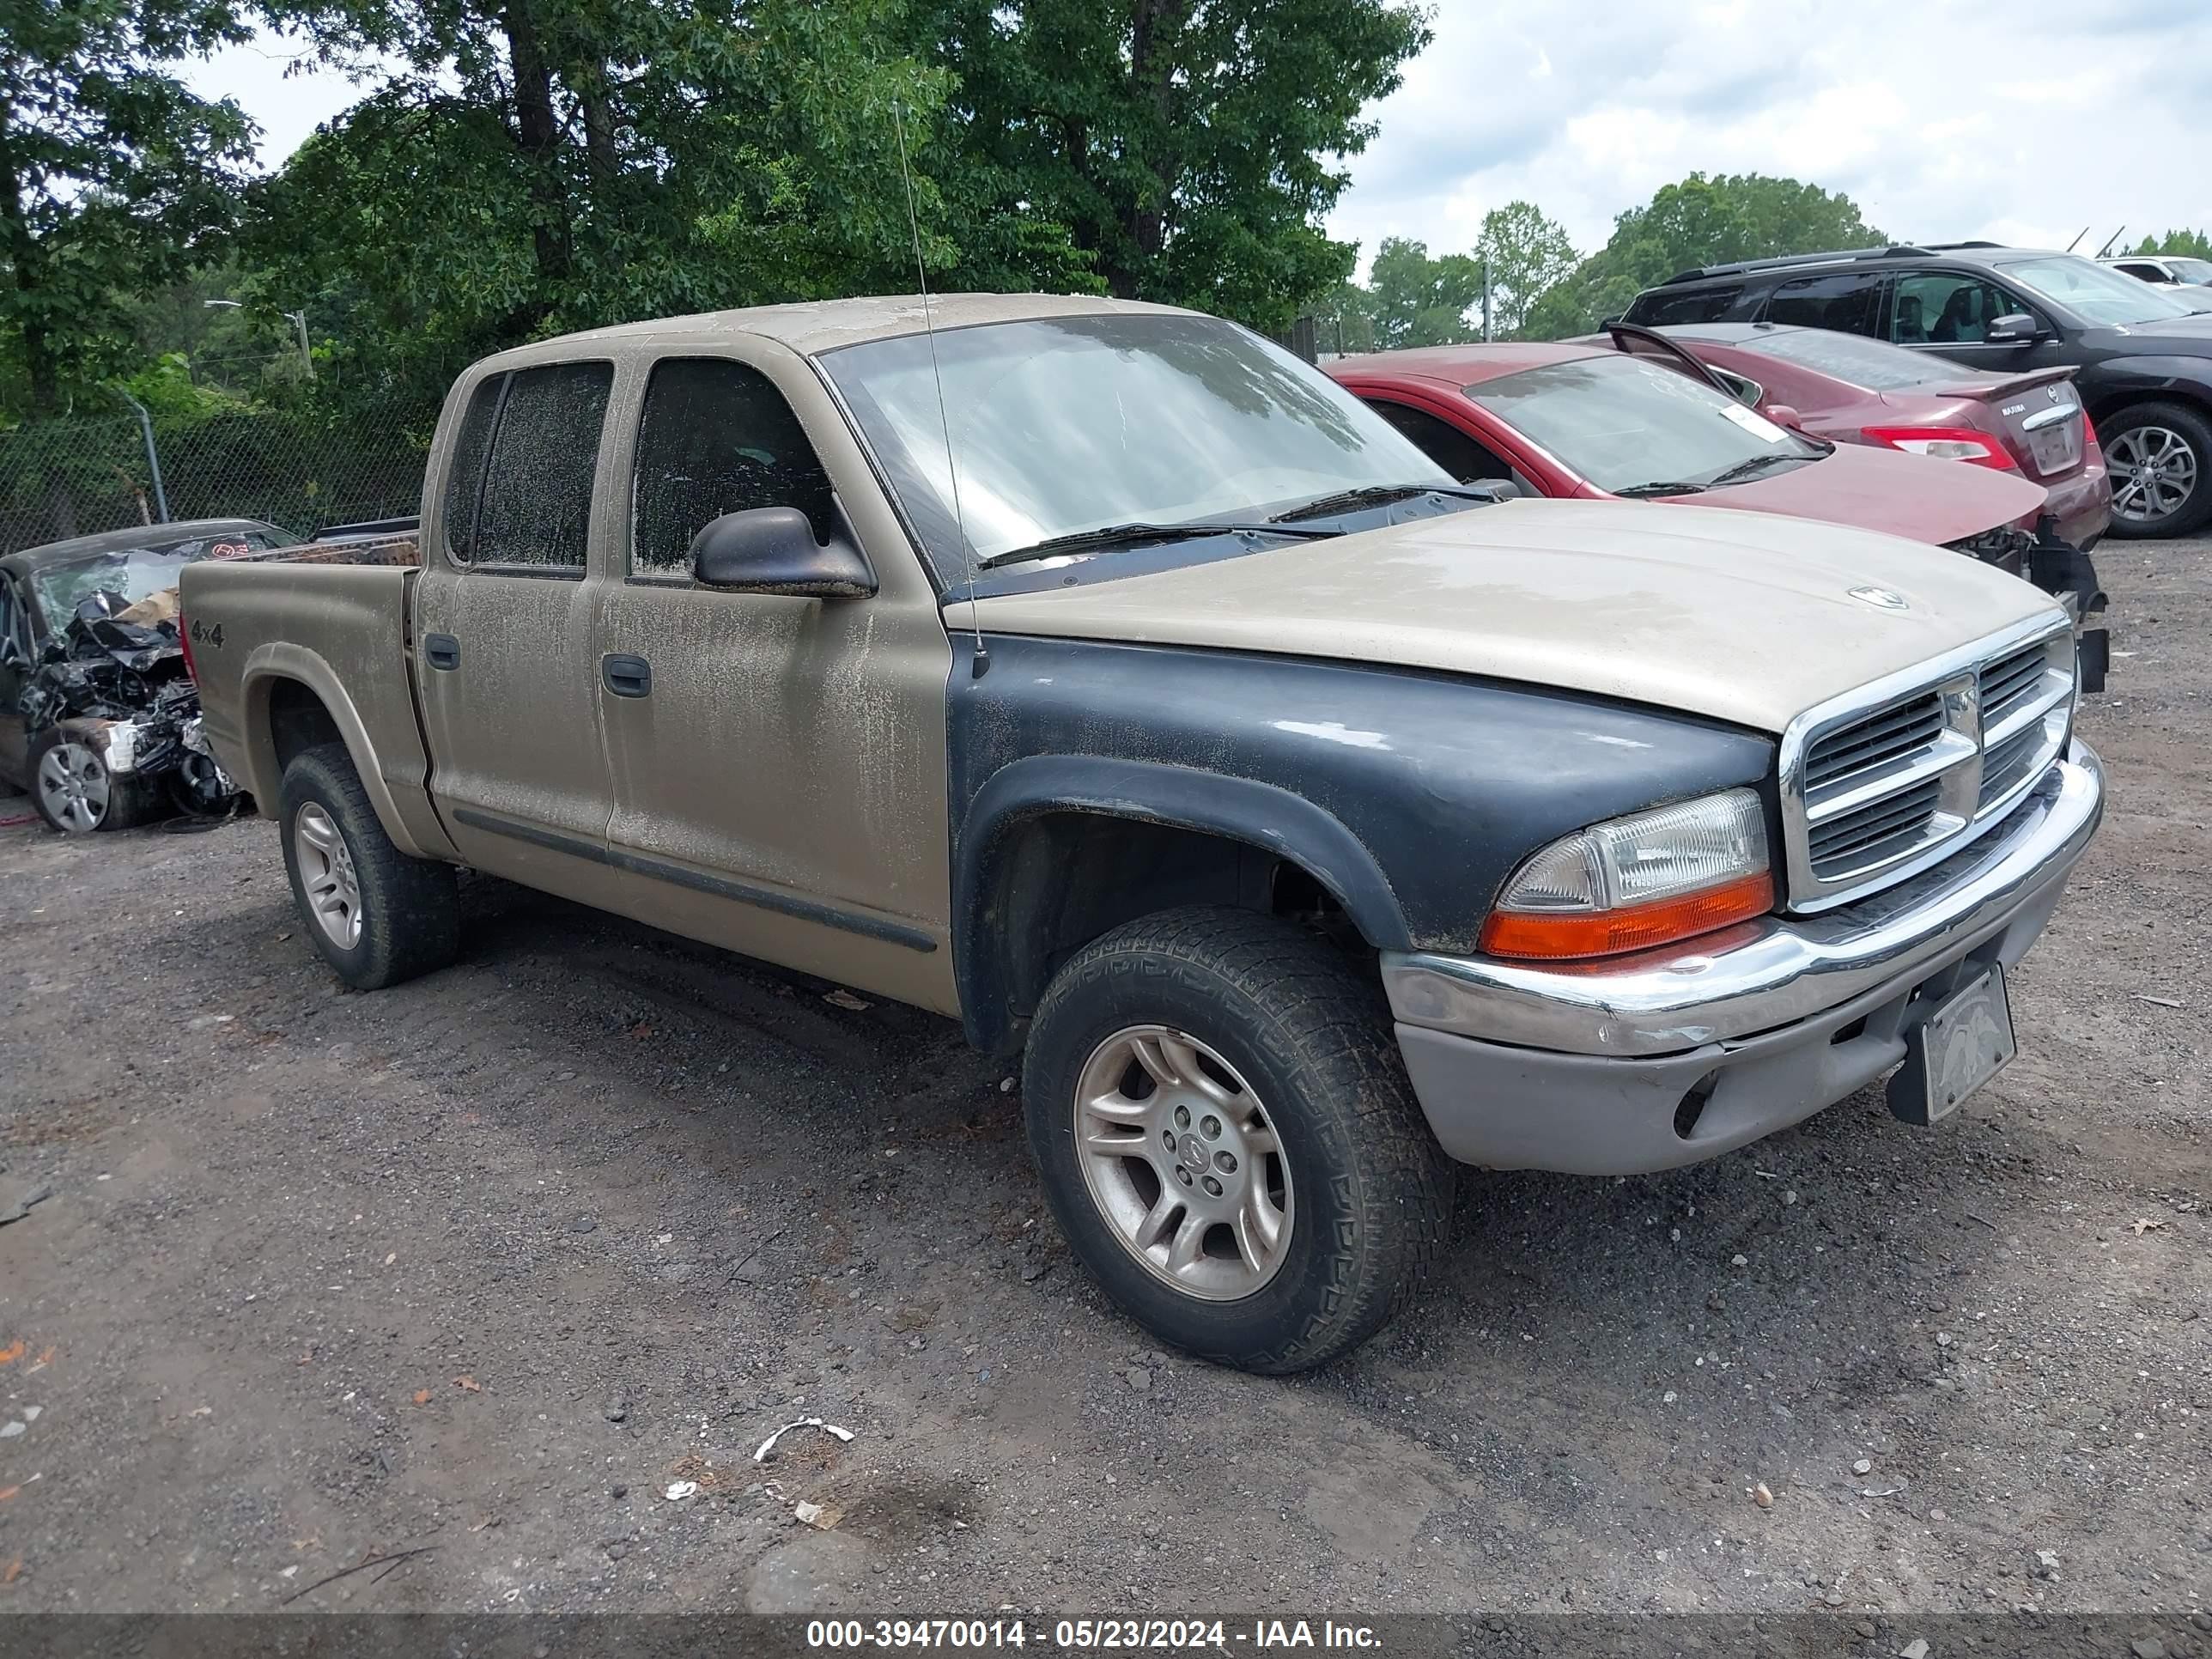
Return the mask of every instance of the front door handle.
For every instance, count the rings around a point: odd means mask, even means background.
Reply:
[[[424,659],[432,668],[442,671],[451,671],[458,668],[460,658],[460,645],[457,638],[449,635],[433,633],[423,637]]]
[[[602,658],[603,678],[607,690],[615,696],[635,698],[647,697],[651,692],[652,677],[649,663],[644,658],[625,654],[609,654]]]

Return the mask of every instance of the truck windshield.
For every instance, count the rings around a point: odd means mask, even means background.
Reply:
[[[2078,256],[2056,255],[2051,257],[2006,263],[1999,267],[2005,276],[2045,299],[2063,306],[2093,326],[2122,326],[2166,320],[2191,314],[2190,308],[2149,284]]]
[[[1773,473],[1826,453],[1711,388],[1657,362],[1624,355],[1607,355],[1545,365],[1467,386],[1465,395],[1548,451],[1592,484],[1613,493],[1676,493],[1760,472]]]
[[[1088,315],[997,323],[939,332],[934,374],[929,337],[915,334],[839,348],[821,357],[945,579],[963,568],[951,487],[977,563],[1057,538],[1117,526],[1181,526],[1215,520],[1249,523],[1352,491],[1453,487],[1453,480],[1381,417],[1300,360],[1233,325],[1194,315]],[[947,471],[946,422],[956,469]]]

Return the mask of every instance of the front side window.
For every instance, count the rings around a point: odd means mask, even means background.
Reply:
[[[884,468],[943,580],[955,580],[963,562],[952,508],[954,483],[968,540],[980,562],[1032,550],[1046,541],[1119,526],[1249,521],[1351,490],[1450,483],[1443,471],[1373,410],[1310,366],[1234,325],[1193,315],[1080,315],[985,325],[942,331],[935,337],[936,369],[928,337],[911,334],[836,349],[821,359]]]
[[[2096,326],[2124,326],[2167,320],[2191,314],[2191,309],[2160,289],[2078,256],[2058,255],[2006,263],[2001,268],[2008,277]]]
[[[1869,336],[1877,333],[1883,277],[1879,272],[1838,272],[1793,280],[1777,287],[1770,298],[1762,319],[1774,324],[1817,328]]]
[[[648,383],[640,429],[633,484],[632,569],[645,574],[688,572],[691,541],[709,521],[723,514],[766,507],[792,506],[806,514],[817,541],[826,541],[833,530],[831,485],[792,409],[769,378],[755,368],[725,359],[672,359],[656,365]]]
[[[1909,345],[1979,343],[1984,340],[1988,329],[1998,318],[2023,313],[2023,302],[2002,287],[1974,275],[1952,272],[1923,272],[1901,276],[1897,283],[1891,335],[1895,343]]]
[[[1509,480],[1514,476],[1510,465],[1486,447],[1440,417],[1407,405],[1378,400],[1370,404],[1395,428],[1417,444],[1433,460],[1461,482]]]
[[[586,562],[594,472],[614,370],[607,362],[558,364],[519,370],[511,375],[493,436],[468,557],[477,564],[581,570]]]
[[[1784,470],[1826,453],[1736,403],[1717,389],[1650,360],[1620,354],[1545,365],[1468,386],[1465,395],[1548,451],[1596,487],[1614,493],[1675,494]]]

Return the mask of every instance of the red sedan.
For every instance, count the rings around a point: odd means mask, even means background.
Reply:
[[[1839,443],[1869,445],[2014,472],[2044,488],[2058,538],[2086,551],[2101,539],[2110,524],[2112,492],[2105,460],[2068,368],[2053,367],[2008,376],[1972,373],[1891,344],[1831,330],[1763,324],[1716,324],[1655,330],[1719,374],[1727,390],[1778,422]]]
[[[2105,604],[2085,551],[2058,536],[2046,489],[2010,469],[1966,465],[1863,441],[1844,444],[1773,421],[1735,396],[1723,377],[1652,331],[1622,327],[1613,343],[1463,344],[1340,359],[1323,367],[1462,482],[1507,481],[1524,494],[1566,498],[1678,501],[1842,523],[1946,546],[2033,579],[2087,616]],[[2106,636],[2100,630],[2081,639],[2085,686],[2100,683]],[[1769,405],[1784,422],[1802,418],[1802,411]]]

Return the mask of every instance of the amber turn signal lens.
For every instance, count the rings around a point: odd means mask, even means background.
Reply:
[[[1775,906],[1771,874],[1762,871],[1688,896],[1601,912],[1537,913],[1493,911],[1485,924],[1480,939],[1481,949],[1495,957],[1554,960],[1606,957],[1653,948],[1697,936],[1765,914]]]

